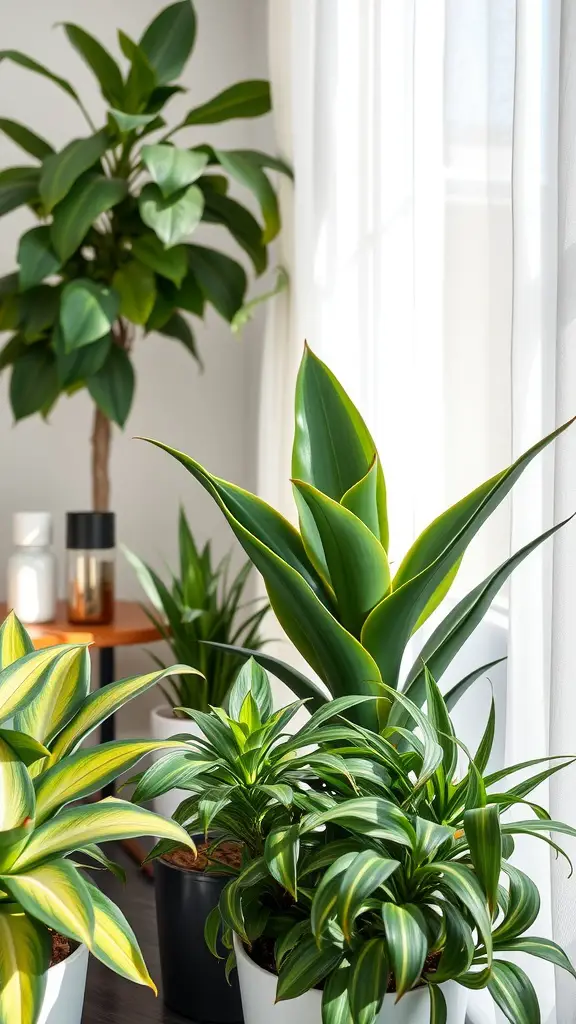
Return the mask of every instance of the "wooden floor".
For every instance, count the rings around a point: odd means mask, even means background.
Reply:
[[[125,867],[127,874],[127,882],[125,886],[106,872],[98,872],[98,883],[121,908],[135,931],[150,973],[158,987],[160,993],[156,999],[151,989],[128,982],[111,971],[93,957],[90,958],[86,995],[82,1024],[186,1024],[186,1019],[166,1008],[162,1000],[161,983],[157,939],[153,883],[145,878],[135,865],[127,859],[121,850],[106,851]]]

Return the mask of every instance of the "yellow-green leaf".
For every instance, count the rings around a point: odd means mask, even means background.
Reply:
[[[35,799],[32,781],[26,767],[13,750],[4,740],[0,739],[0,863],[11,860],[11,849],[15,853],[15,845],[23,840],[32,827],[35,810]]]
[[[18,659],[17,663],[10,664],[0,671],[0,722],[4,721],[23,709],[36,695],[45,682],[55,663],[67,652],[72,649],[70,645],[59,645],[38,651],[34,651]]]
[[[118,907],[92,883],[86,882],[91,897],[94,915],[94,928],[90,951],[107,966],[118,974],[136,983],[148,986],[156,993],[156,987],[149,974],[145,964],[135,935],[127,920]]]
[[[43,998],[51,951],[51,938],[46,928],[10,904],[0,904],[0,1024],[35,1024]]]
[[[88,647],[83,645],[70,648],[64,652],[52,666],[39,693],[15,719],[15,726],[39,741],[49,743],[54,737],[68,722],[82,705],[90,690],[90,657]]]
[[[20,658],[34,651],[33,644],[26,630],[13,611],[10,611],[0,628],[0,670],[4,669]]]
[[[92,903],[86,884],[76,868],[66,859],[58,859],[23,873],[17,872],[13,869],[13,873],[1,875],[2,884],[25,911],[48,926],[90,947],[94,923]]]

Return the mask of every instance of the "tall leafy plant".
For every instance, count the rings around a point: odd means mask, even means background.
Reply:
[[[486,613],[497,592],[518,564],[562,525],[550,529],[510,557],[450,610],[429,637],[406,676],[402,677],[401,666],[408,642],[448,593],[468,545],[533,459],[570,424],[566,423],[435,519],[417,538],[393,573],[388,558],[388,523],[385,479],[375,444],[357,409],[327,366],[306,347],[299,373],[296,391],[296,424],[292,461],[293,489],[299,514],[299,530],[258,497],[210,473],[188,455],[153,441],[180,461],[216,501],[251,560],[263,576],[273,610],[290,639],[323,682],[332,697],[365,693],[381,700],[359,706],[350,712],[358,721],[374,729],[380,724],[407,725],[410,717],[401,702],[391,702],[387,687],[421,705],[425,698],[425,664],[438,680]],[[313,707],[326,702],[326,693],[305,676],[265,653],[244,651],[283,680],[300,697],[310,698]],[[481,666],[454,687],[446,698],[449,708],[489,666]]]
[[[104,125],[95,125],[74,85],[16,49],[0,51],[0,60],[14,63],[57,85],[81,109],[89,131],[58,151],[35,131],[9,118],[0,118],[0,130],[32,158],[27,164],[0,171],[0,216],[26,205],[39,221],[19,239],[16,271],[0,280],[0,330],[12,333],[0,353],[0,370],[11,367],[10,400],[16,421],[39,412],[46,417],[60,396],[86,387],[95,405],[92,460],[94,508],[108,508],[111,423],[125,426],[136,385],[131,353],[136,333],[153,331],[180,342],[196,361],[201,361],[188,314],[202,318],[208,304],[231,323],[244,307],[248,276],[242,264],[218,249],[190,242],[201,222],[222,226],[248,257],[257,276],[264,272],[268,263],[268,246],[281,229],[278,202],[267,172],[291,173],[283,162],[261,151],[219,149],[202,143],[178,145],[173,139],[181,130],[265,114],[271,109],[269,83],[263,80],[241,81],[189,110],[183,119],[169,125],[165,109],[174,96],[187,91],[180,81],[196,39],[196,18],[192,0],[180,0],[160,12],[136,42],[122,31],[117,34],[124,61],[122,67],[97,39],[75,24],[62,25],[69,41],[97,79],[107,110]],[[251,193],[260,207],[261,221],[227,192],[231,181]]]

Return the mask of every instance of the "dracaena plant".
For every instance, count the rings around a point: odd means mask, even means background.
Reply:
[[[451,587],[466,548],[533,459],[570,424],[562,426],[439,516],[420,534],[393,573],[388,558],[389,535],[384,474],[373,439],[359,413],[329,368],[306,347],[299,373],[296,390],[296,422],[292,461],[293,488],[299,515],[299,531],[262,499],[210,473],[192,458],[157,441],[153,442],[179,460],[216,501],[246,552],[263,577],[274,613],[292,642],[325,685],[330,697],[364,693],[385,698],[385,686],[404,693],[421,706],[425,695],[424,662],[438,680],[482,618],[503,583],[527,555],[560,527],[552,528],[514,554],[454,606],[432,632],[406,676],[401,675],[401,664],[411,637],[439,605]],[[326,693],[305,676],[263,652],[248,652],[287,684],[297,696],[310,698],[312,706],[319,706],[328,699]],[[353,708],[352,716],[374,729],[390,715],[393,724],[406,724],[409,717],[401,705],[384,699]],[[481,666],[455,686],[447,697],[449,708],[489,666]]]
[[[230,655],[207,642],[229,645],[240,644],[248,648],[258,649],[265,643],[259,629],[268,610],[267,602],[246,599],[251,563],[247,561],[233,578],[229,578],[229,556],[214,567],[209,541],[199,552],[183,509],[179,519],[179,575],[172,574],[169,582],[165,583],[152,568],[133,553],[125,549],[126,554],[153,609],[145,608],[146,613],[169,646],[176,661],[197,668],[202,676],[190,674],[172,679],[160,686],[170,706],[207,711],[211,705],[224,706],[233,681],[243,660],[241,656]],[[155,655],[155,660],[163,667],[162,663]]]
[[[551,819],[546,810],[526,799],[545,778],[576,760],[568,758],[507,789],[502,780],[538,762],[532,761],[493,773],[486,772],[494,734],[494,702],[478,749],[473,756],[456,738],[446,705],[434,680],[426,671],[427,715],[398,692],[386,690],[392,705],[400,705],[419,727],[419,734],[388,725],[379,735],[349,723],[339,725],[340,733],[318,738],[319,750],[350,765],[357,758],[367,767],[353,774],[358,793],[343,798],[346,776],[339,767],[322,771],[324,807],[310,808],[293,800],[291,823],[269,819],[261,854],[253,850],[223,891],[219,906],[207,921],[206,937],[215,955],[220,926],[229,947],[233,932],[255,953],[259,939],[274,939],[278,975],[277,1000],[293,998],[322,985],[322,1024],[375,1024],[387,990],[401,1000],[416,987],[428,986],[431,1024],[447,1020],[443,985],[451,980],[469,989],[486,988],[511,1024],[540,1024],[537,995],[525,970],[507,959],[507,954],[528,953],[576,974],[565,952],[553,941],[528,933],[538,914],[541,900],[535,883],[511,862],[516,834],[541,838],[562,852],[549,837],[550,831],[576,836],[574,827]],[[501,815],[516,804],[528,807],[533,817],[515,822]],[[467,769],[458,776],[458,749],[462,750]],[[407,749],[398,753],[400,739]]]
[[[78,105],[87,122],[87,134],[58,150],[33,130],[6,117],[0,119],[0,130],[32,158],[27,164],[0,171],[0,216],[26,205],[40,222],[22,234],[18,247],[18,270],[0,280],[0,330],[13,332],[0,353],[0,369],[11,366],[10,399],[16,421],[39,412],[46,417],[60,396],[86,387],[95,405],[93,444],[93,495],[95,508],[107,508],[109,498],[108,467],[111,422],[124,426],[130,411],[135,384],[131,352],[136,333],[153,331],[179,342],[199,362],[199,354],[187,314],[202,318],[208,303],[230,323],[243,311],[248,278],[242,263],[217,249],[189,242],[201,222],[222,226],[251,262],[255,275],[263,274],[268,264],[268,246],[281,228],[277,199],[267,171],[291,172],[283,162],[261,151],[216,149],[198,139],[197,128],[235,118],[253,118],[267,113],[271,108],[269,84],[263,80],[243,81],[192,107],[182,119],[170,118],[166,108],[174,96],[188,91],[180,81],[196,39],[196,18],[192,0],[181,0],[161,11],[136,42],[119,30],[120,64],[94,37],[77,25],[65,22],[62,27],[71,45],[94,74],[107,107],[103,124],[95,124],[74,86],[23,52],[0,50],[0,61],[10,61],[49,80]],[[230,180],[253,194],[261,210],[262,223],[228,192]]]
[[[162,747],[183,747],[177,739],[165,743],[146,740],[115,741],[80,749],[80,743],[112,713],[169,673],[171,669],[113,683],[104,691],[90,692],[90,660],[86,646],[60,645],[35,652],[28,634],[12,613],[0,629],[0,726],[0,868],[0,1024],[35,1024],[41,1006],[51,951],[50,928],[88,946],[92,953],[120,975],[154,989],[132,929],[117,906],[81,871],[87,861],[116,870],[97,844],[146,834],[192,845],[187,833],[176,823],[119,799],[109,798],[80,805],[71,803],[96,793],[149,752]],[[13,719],[14,728],[5,728],[6,719]],[[192,671],[178,665],[174,671]]]

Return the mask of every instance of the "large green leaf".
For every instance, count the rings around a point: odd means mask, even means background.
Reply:
[[[435,970],[428,975],[429,980],[440,983],[450,980],[469,970],[475,954],[475,944],[471,928],[467,920],[463,915],[460,908],[455,907],[449,901],[443,901],[441,906],[443,916],[444,936],[443,946],[440,958]]]
[[[99,370],[87,380],[87,388],[93,400],[105,415],[112,421],[123,427],[128,417],[132,403],[135,385],[135,379],[134,370],[130,359],[126,352],[117,345],[113,344],[110,349],[105,361]]]
[[[349,988],[350,969],[348,963],[342,962],[329,976],[325,982],[322,995],[322,1024],[354,1024],[350,1009],[348,992]]]
[[[11,903],[1,903],[0,908],[0,1024],[36,1024],[43,998],[51,952],[51,938],[46,928],[21,911]]]
[[[10,383],[10,400],[13,413],[16,421],[51,407],[60,391],[54,354],[46,346],[35,346],[24,352],[14,363]]]
[[[19,51],[13,50],[2,50],[0,53],[0,63],[4,60],[8,60],[28,70],[41,75],[56,84],[80,105],[81,105],[79,97],[76,91],[69,82],[53,73],[43,65]]]
[[[143,145],[141,152],[141,159],[148,170],[152,179],[158,186],[164,199],[185,188],[197,180],[206,166],[208,158],[205,153],[192,150],[180,149],[174,146],[165,144]]]
[[[428,951],[426,922],[419,907],[410,904],[398,905],[385,901],[382,905],[382,912],[389,955],[395,979],[397,999],[416,985],[421,975]]]
[[[97,164],[109,145],[106,130],[100,130],[90,137],[74,140],[61,151],[50,155],[44,159],[39,185],[39,191],[46,210],[50,212],[69,192],[71,188],[81,175]]]
[[[141,262],[162,276],[172,281],[179,288],[185,277],[188,269],[187,252],[184,246],[177,246],[166,249],[155,233],[141,235],[134,239],[132,245],[133,255]]]
[[[486,894],[489,910],[493,914],[497,904],[498,886],[501,869],[501,837],[499,820],[500,814],[498,806],[489,803],[489,805],[466,810],[464,814],[464,827],[473,865],[477,876]]]
[[[156,993],[156,987],[149,974],[145,964],[135,935],[130,925],[118,907],[92,883],[86,882],[91,897],[94,916],[94,927],[91,945],[91,952],[108,967],[132,982],[148,986]]]
[[[276,194],[266,174],[262,169],[258,162],[253,160],[247,151],[222,150],[216,149],[215,153],[218,160],[225,171],[254,194],[260,206],[265,225],[262,237],[262,243],[267,244],[277,236],[280,230],[280,213]]]
[[[157,120],[157,115],[153,113],[143,114],[131,114],[114,108],[110,108],[109,113],[109,117],[114,123],[121,133],[125,134],[131,132],[135,129],[142,128],[150,125]]]
[[[2,884],[25,911],[49,927],[90,946],[94,924],[94,917],[90,895],[86,884],[76,868],[66,859],[56,859],[47,864],[41,865],[27,872],[17,872],[0,875]]]
[[[5,118],[0,118],[0,130],[9,138],[26,152],[41,161],[47,156],[55,152],[49,143],[25,126],[12,120]]]
[[[437,862],[419,869],[421,876],[440,877],[439,886],[442,890],[446,889],[450,897],[454,896],[463,903],[468,910],[476,924],[485,946],[488,959],[491,963],[492,951],[492,936],[491,921],[486,900],[476,876],[469,868],[462,864],[451,862]]]
[[[495,961],[492,966],[492,970],[488,985],[488,989],[492,997],[504,1014],[512,1024],[540,1024],[541,1017],[538,999],[532,983],[526,973],[517,965],[504,961]]]
[[[286,663],[261,651],[257,650],[210,642],[211,646],[217,647],[232,654],[236,654],[245,658],[252,658],[264,668],[286,684],[296,696],[307,700],[307,706],[311,710],[326,704],[328,699],[325,693],[312,681]]]
[[[306,345],[298,376],[296,391],[296,421],[292,459],[292,477],[305,481],[338,502],[373,469],[378,479],[373,488],[375,492],[379,537],[384,547],[388,547],[388,533],[385,482],[380,464],[375,462],[376,451],[374,442],[359,413],[327,366]]]
[[[144,325],[153,309],[156,295],[155,277],[153,271],[138,260],[133,259],[121,266],[115,273],[112,280],[113,287],[120,299],[119,313],[136,325]]]
[[[163,335],[180,341],[186,349],[200,365],[202,368],[202,362],[199,355],[193,333],[187,319],[183,316],[174,312],[162,326],[158,328],[158,332]]]
[[[140,41],[140,45],[156,73],[158,82],[162,84],[170,82],[179,77],[186,64],[194,45],[196,33],[196,17],[191,0],[182,0],[162,10],[146,29]]]
[[[247,276],[242,266],[225,254],[204,246],[188,245],[188,254],[190,267],[205,297],[224,318],[231,322],[243,304],[247,286]]]
[[[0,171],[0,217],[5,214],[37,198],[38,194],[39,170],[33,167],[13,167]]]
[[[123,79],[120,69],[112,57],[99,41],[79,26],[71,23],[63,23],[63,27],[70,42],[97,78],[103,96],[112,106],[121,105],[124,93]]]
[[[27,342],[32,342],[44,340],[46,332],[53,326],[58,316],[60,293],[60,285],[39,284],[35,286],[22,294],[20,298],[21,322],[22,334]]]
[[[333,922],[338,897],[342,880],[348,867],[356,859],[356,852],[349,852],[341,855],[330,865],[317,886],[313,898],[310,913],[310,922],[313,933],[319,947],[325,938],[326,933],[330,934],[330,926]]]
[[[36,696],[15,718],[15,727],[44,743],[50,743],[55,736],[70,720],[82,705],[90,689],[90,656],[87,646],[76,646],[64,651],[50,667],[41,690]]]
[[[20,873],[58,854],[65,855],[86,845],[133,837],[150,835],[171,840],[183,845],[193,848],[193,843],[187,832],[175,822],[121,800],[110,797],[96,804],[67,808],[37,828],[11,868],[11,873]]]
[[[107,334],[116,319],[119,309],[119,297],[115,290],[88,279],[80,278],[67,283],[63,289],[60,310],[60,325],[64,339],[65,347],[68,352],[89,344]]]
[[[23,291],[41,283],[44,279],[57,271],[60,266],[60,260],[53,251],[51,245],[50,229],[46,224],[31,229],[24,233],[20,238],[18,249],[18,262],[20,269],[19,277],[20,287]]]
[[[185,118],[183,125],[213,124],[236,118],[258,117],[269,112],[271,108],[270,86],[267,80],[245,80],[237,83],[221,92],[210,100],[199,106],[192,109]]]
[[[266,270],[268,263],[268,254],[266,246],[262,242],[262,228],[251,212],[235,200],[210,188],[202,187],[206,178],[200,178],[199,185],[204,190],[205,202],[203,221],[220,224],[226,227],[230,233],[251,259],[256,273],[261,274]]]
[[[120,202],[127,194],[127,182],[119,178],[109,178],[105,175],[88,173],[76,181],[68,194],[55,208],[51,230],[52,242],[55,250],[62,261],[68,260],[83,241],[91,226],[98,218]]]
[[[52,340],[56,355],[56,362],[59,381],[64,388],[80,381],[84,381],[98,372],[106,361],[112,341],[111,334],[107,334],[95,341],[69,352],[66,351],[63,333],[58,324],[52,334]]]
[[[203,192],[195,185],[191,185],[165,199],[158,185],[149,182],[141,191],[138,202],[141,216],[144,223],[154,231],[165,246],[170,247],[181,243],[192,234],[201,221],[204,204]]]

